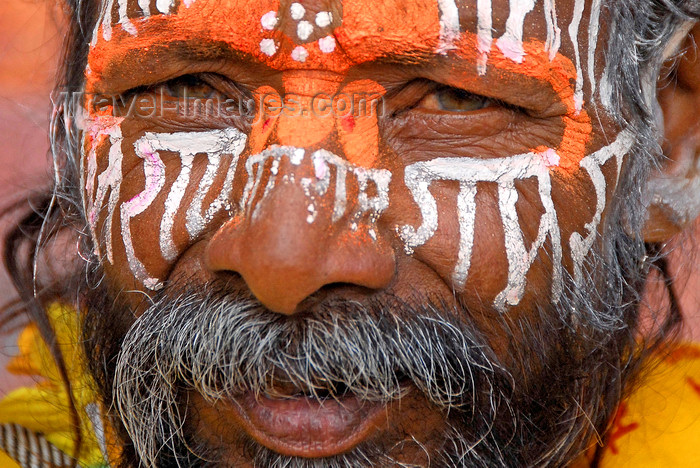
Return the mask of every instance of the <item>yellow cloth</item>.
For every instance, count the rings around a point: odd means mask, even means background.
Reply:
[[[600,463],[600,468],[651,467],[700,468],[700,345],[683,345],[660,361],[635,392],[620,406]],[[67,401],[66,390],[60,380],[56,366],[36,327],[30,324],[19,337],[19,355],[12,360],[7,369],[12,372],[37,378],[37,386],[16,389],[0,401],[0,424],[18,424],[30,430],[44,435],[46,439],[67,454],[73,455],[73,435]],[[54,304],[48,311],[67,367],[82,420],[83,444],[78,459],[82,467],[98,467],[106,465],[85,408],[97,401],[92,382],[85,370],[77,341],[78,337],[77,313],[70,308]],[[0,450],[0,467],[11,468],[19,466]],[[573,466],[585,466],[587,462],[580,461]]]
[[[668,356],[659,362],[657,367],[645,378],[641,385],[620,407],[600,464],[600,468],[637,468],[654,467],[695,468],[700,467],[700,344],[681,346]]]
[[[21,468],[19,464],[18,464],[11,458],[2,451],[0,449],[0,467],[7,468]]]
[[[60,378],[58,369],[36,326],[30,323],[21,333],[18,340],[19,353],[9,364],[7,370],[16,374],[30,376],[38,382],[35,386],[19,388],[11,392],[0,401],[0,424],[17,424],[31,431],[41,434],[53,445],[70,456],[74,456],[74,440],[75,436],[70,414],[67,391]],[[97,401],[93,383],[85,371],[78,344],[78,334],[77,315],[73,309],[56,304],[48,308],[48,314],[53,326],[57,341],[65,361],[73,392],[81,417],[82,446],[77,458],[81,466],[92,467],[105,465],[92,425],[84,410],[88,405]],[[0,467],[13,466],[0,457]]]

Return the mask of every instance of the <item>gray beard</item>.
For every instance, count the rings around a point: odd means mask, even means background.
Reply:
[[[601,320],[592,303],[579,296],[557,309],[533,311],[530,318],[494,314],[492,322],[510,345],[502,363],[466,310],[434,304],[424,298],[408,303],[391,298],[364,304],[351,301],[331,301],[292,317],[271,313],[250,297],[235,293],[225,284],[217,282],[196,288],[167,287],[129,328],[125,320],[132,312],[103,290],[93,290],[83,321],[88,360],[108,407],[115,408],[112,418],[125,445],[122,466],[166,467],[227,466],[220,452],[199,442],[181,404],[187,392],[197,391],[209,405],[249,392],[279,398],[279,383],[290,384],[320,398],[338,398],[351,394],[365,400],[386,403],[399,399],[407,382],[420,391],[428,402],[447,415],[447,431],[426,458],[431,462],[413,464],[394,460],[386,447],[367,442],[344,454],[320,460],[283,456],[246,439],[242,459],[256,467],[312,467],[427,466],[442,467],[564,465],[583,452],[595,431],[603,431],[617,404],[632,362],[626,359],[635,340],[625,327],[600,327],[587,318]],[[424,449],[410,433],[402,443]],[[575,305],[583,312],[573,318],[564,314]]]
[[[511,379],[508,373],[494,364],[497,359],[478,332],[466,329],[456,318],[429,306],[364,306],[355,302],[338,302],[326,304],[302,318],[291,318],[271,313],[252,301],[211,292],[207,294],[180,295],[174,300],[164,298],[154,304],[137,320],[125,337],[117,361],[114,382],[116,408],[144,467],[157,467],[164,448],[175,454],[184,446],[193,447],[184,428],[179,400],[183,389],[197,391],[209,405],[248,392],[272,398],[290,396],[278,393],[279,383],[294,386],[313,398],[338,398],[350,394],[364,401],[388,403],[403,396],[407,379],[437,408],[484,421],[493,420],[500,398],[497,381]],[[402,466],[374,447],[361,446],[350,453],[323,460],[315,460],[283,456],[259,447],[251,447],[255,467],[323,467]],[[451,451],[457,446],[468,447],[467,432],[475,440],[485,440],[487,433],[455,430],[446,445]],[[418,443],[409,439],[402,443]]]

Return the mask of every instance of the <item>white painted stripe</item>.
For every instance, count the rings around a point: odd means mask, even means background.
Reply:
[[[105,11],[107,11],[108,3],[102,3],[100,12],[97,19],[93,32],[90,44],[90,47],[94,47],[98,41],[98,37],[100,28],[103,24],[105,16]],[[103,36],[104,38],[104,33]]]
[[[581,67],[580,49],[578,41],[579,28],[585,5],[585,0],[575,0],[574,11],[574,15],[568,29],[570,37],[574,47],[576,67],[577,73],[574,97],[575,108],[577,113],[583,108],[583,85],[584,79]]]
[[[108,157],[108,167],[97,178],[97,188],[94,199],[88,199],[89,209],[87,213],[88,222],[94,242],[94,252],[97,256],[101,256],[99,247],[100,243],[97,232],[98,217],[102,209],[107,192],[109,190],[108,210],[103,229],[107,251],[108,262],[113,263],[112,230],[113,217],[120,195],[122,176],[122,164],[123,154],[121,150],[122,137],[120,125],[124,118],[117,118],[113,124],[95,132],[92,145],[97,144],[95,138],[101,134],[109,135],[111,145]]]
[[[192,202],[186,213],[186,229],[191,239],[195,238],[206,228],[206,221],[202,213],[202,205],[204,198],[209,191],[212,185],[219,168],[221,160],[221,152],[207,154],[208,160],[207,166],[205,172],[200,181],[200,183]]]
[[[613,91],[611,79],[613,78],[613,73],[610,68],[609,64],[606,64],[599,85],[599,94],[601,103],[605,109],[612,109]],[[618,79],[615,76],[614,79]]]
[[[135,27],[132,23],[128,16],[128,0],[118,0],[119,4],[119,22],[124,30],[133,36],[137,35],[137,31]]]
[[[508,282],[506,288],[497,295],[494,301],[495,308],[502,312],[506,310],[506,305],[514,306],[520,303],[525,292],[527,275],[547,237],[551,238],[552,250],[551,254],[552,264],[552,302],[556,304],[560,299],[563,288],[561,235],[557,215],[551,195],[551,180],[548,168],[542,166],[537,176],[539,193],[545,212],[540,219],[537,237],[528,249],[525,244],[516,209],[518,194],[513,181],[508,184],[499,184],[499,203],[504,229],[506,250],[508,261]]]
[[[112,34],[112,11],[114,3],[114,0],[108,0],[107,4],[106,4],[104,9],[102,18],[103,38],[107,41],[111,40]]]
[[[493,40],[492,33],[492,7],[491,0],[477,0],[477,45],[479,52],[479,56],[477,60],[477,69],[480,76],[486,74],[486,67]]]
[[[165,202],[165,209],[161,223],[160,230],[160,248],[164,259],[169,262],[175,260],[178,252],[172,237],[172,231],[174,224],[175,217],[179,209],[186,189],[189,184],[191,170],[194,158],[193,154],[181,154],[181,170],[176,180],[173,184]]]
[[[556,0],[544,0],[544,5],[545,17],[547,28],[547,38],[545,46],[545,51],[549,51],[550,62],[555,58],[561,44],[561,30],[558,25],[558,21],[556,9]]]
[[[584,227],[587,232],[585,237],[577,232],[572,234],[569,240],[574,270],[574,283],[578,286],[583,285],[583,268],[586,258],[594,243],[598,233],[598,229],[606,204],[606,180],[601,168],[612,158],[615,157],[618,177],[625,157],[634,145],[634,136],[632,132],[624,129],[613,143],[583,158],[579,165],[587,171],[593,184],[596,195],[596,210],[590,222],[586,223]]]
[[[506,57],[518,63],[522,63],[524,55],[523,43],[522,42],[525,17],[534,7],[536,0],[510,0],[510,11],[509,16],[506,22],[506,32],[497,41],[497,45]]]
[[[596,90],[595,65],[595,57],[597,46],[600,22],[601,0],[592,0],[592,4],[588,30],[588,59],[587,63],[588,71],[589,85],[591,89],[590,95],[592,100],[594,98]]]
[[[163,257],[168,261],[174,260],[178,253],[172,238],[172,233],[175,217],[179,210],[187,187],[190,182],[191,170],[196,154],[207,153],[208,165],[186,215],[186,227],[190,236],[195,237],[204,230],[208,221],[228,202],[238,158],[244,149],[247,138],[245,134],[234,128],[202,132],[146,133],[135,145],[144,145],[156,152],[165,151],[177,153],[181,160],[181,171],[171,187],[165,202],[165,207],[160,227],[160,247]],[[207,210],[206,214],[202,216],[202,203],[209,190],[218,171],[221,159],[224,154],[232,156],[233,160],[228,169],[221,193]]]
[[[169,14],[174,6],[175,0],[157,0],[156,5],[157,8],[161,13],[165,14]]]
[[[476,206],[474,191],[478,182],[493,182],[498,184],[500,211],[505,233],[505,245],[509,266],[507,287],[495,297],[494,306],[503,313],[509,305],[517,305],[524,294],[527,274],[547,238],[552,241],[552,300],[555,304],[560,298],[562,290],[562,253],[559,227],[555,208],[551,196],[550,165],[540,154],[526,153],[509,157],[489,159],[471,158],[439,158],[412,164],[406,168],[404,180],[421,212],[422,222],[418,228],[408,225],[401,226],[398,231],[408,253],[427,242],[436,232],[438,225],[437,201],[428,189],[434,180],[452,180],[460,182],[460,192],[458,200],[460,231],[460,244],[458,258],[453,275],[456,287],[463,287],[467,277],[473,243],[473,228]],[[540,219],[537,237],[528,250],[525,244],[515,207],[518,197],[514,181],[535,177],[538,181],[540,199],[546,211]]]
[[[138,4],[140,7],[142,11],[142,13],[144,17],[148,17],[151,15],[150,6],[150,0],[138,0]]]
[[[460,34],[459,11],[457,6],[455,0],[438,0],[438,6],[440,13],[440,33],[439,42],[435,52],[445,55],[448,51],[456,48],[454,42],[459,38]]]
[[[460,289],[464,287],[470,267],[472,253],[476,212],[476,183],[472,182],[460,182],[460,192],[457,199],[458,213],[458,221],[460,228],[460,243],[457,262],[454,268],[453,276],[453,280],[455,287]]]

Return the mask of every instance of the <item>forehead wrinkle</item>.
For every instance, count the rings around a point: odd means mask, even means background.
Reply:
[[[330,71],[341,74],[358,65],[378,63],[401,66],[431,66],[441,61],[448,62],[454,71],[470,68],[477,57],[454,51],[447,56],[435,53],[439,22],[436,0],[420,0],[405,4],[397,1],[383,2],[381,6],[368,10],[366,0],[347,0],[343,3],[344,23],[334,31],[338,46],[333,60],[304,63],[293,63],[261,55],[256,35],[262,30],[257,14],[271,7],[285,8],[273,1],[253,2],[259,12],[245,12],[248,17],[241,28],[237,29],[239,21],[229,21],[236,16],[235,8],[237,1],[199,1],[183,13],[164,15],[134,21],[139,31],[138,36],[131,36],[115,26],[112,41],[100,40],[90,53],[87,91],[99,91],[106,88],[117,92],[138,85],[151,84],[167,78],[163,73],[168,70],[213,71],[210,67],[225,67],[225,61],[235,61],[251,66],[260,66],[255,72],[296,69]],[[476,30],[476,0],[459,2],[462,37],[461,43]],[[217,27],[217,19],[203,20],[200,16],[215,12],[220,17],[228,18],[229,28]],[[538,1],[535,11],[528,15],[525,21],[544,25],[544,16],[536,11],[540,5]],[[411,26],[389,28],[398,21],[386,21],[399,12],[404,14],[403,23]],[[523,96],[524,107],[542,112],[547,106],[528,103],[528,96]],[[507,8],[509,2],[493,0],[494,15],[498,8]],[[491,73],[486,80],[495,84],[502,78]],[[521,67],[515,66],[508,71],[511,76],[518,76]],[[568,17],[566,9],[561,8],[560,21]],[[168,62],[177,62],[177,67],[160,65]],[[250,34],[245,34],[244,27],[252,27]],[[494,39],[500,35],[500,31],[494,31]]]
[[[86,86],[86,93],[119,93],[135,87],[152,85],[185,74],[222,71],[231,63],[242,64],[250,68],[250,72],[260,75],[273,71],[249,55],[232,47],[226,42],[210,40],[206,38],[194,38],[187,40],[174,39],[161,41],[157,40],[149,41],[145,45],[134,43],[101,54],[97,57],[91,54],[88,64],[88,78]]]
[[[323,69],[343,73],[351,66],[389,56],[397,56],[395,60],[412,62],[430,55],[437,44],[440,28],[436,2],[432,0],[419,0],[406,4],[399,0],[383,2],[370,8],[367,0],[346,0],[343,4],[343,16],[340,25],[328,33],[337,42],[337,49],[329,53],[322,50],[319,42],[303,43],[309,55],[304,61],[295,60],[292,51],[299,46],[297,38],[288,36],[279,29],[267,30],[261,23],[262,17],[271,12],[278,12],[279,4],[272,0],[252,3],[231,0],[224,2],[197,1],[188,8],[181,7],[174,14],[132,18],[130,23],[131,33],[118,24],[110,24],[110,35],[106,40],[100,26],[89,54],[90,72],[100,75],[108,64],[117,62],[119,52],[132,49],[147,50],[162,43],[164,39],[188,41],[196,37],[228,43],[230,47],[250,56],[274,69]],[[263,41],[268,41],[267,47],[263,47]]]

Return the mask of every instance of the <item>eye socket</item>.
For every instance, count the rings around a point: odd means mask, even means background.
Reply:
[[[192,75],[184,75],[168,81],[161,85],[161,88],[165,94],[171,97],[181,99],[209,99],[216,96],[217,90],[210,85],[198,76]]]
[[[496,102],[486,97],[473,94],[461,89],[445,86],[437,89],[425,95],[416,106],[416,108],[432,111],[436,111],[460,113],[472,112],[493,106]]]
[[[417,78],[388,92],[386,97],[386,101],[392,116],[398,116],[404,113],[416,112],[420,114],[467,114],[484,109],[495,108],[507,108],[518,109],[499,100],[480,95],[455,87],[422,78]]]

